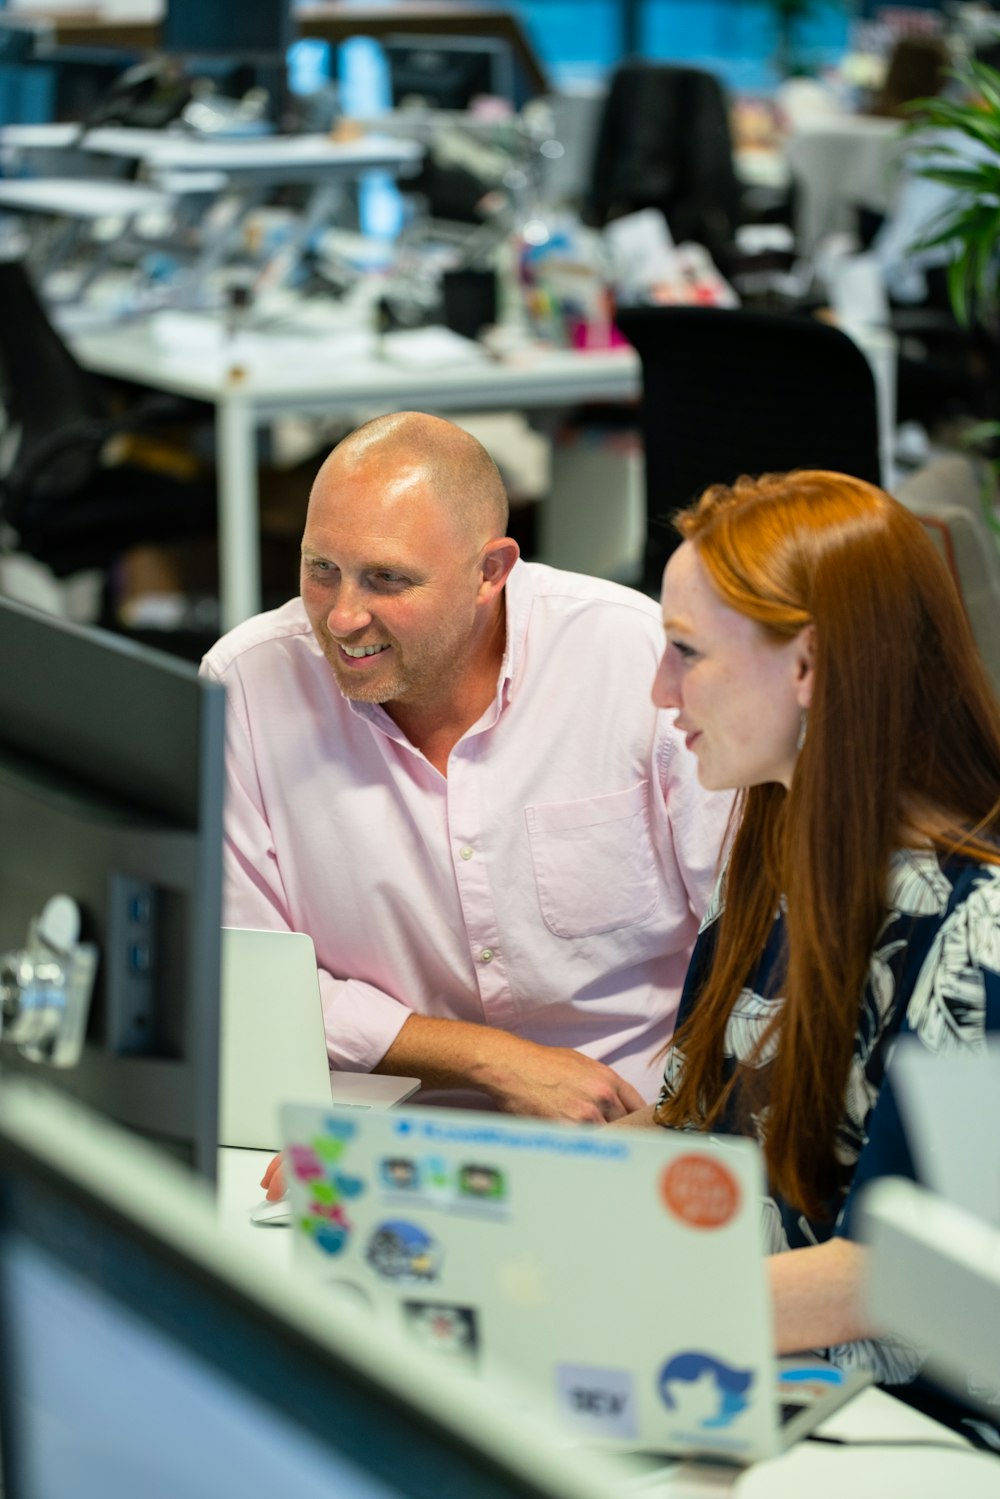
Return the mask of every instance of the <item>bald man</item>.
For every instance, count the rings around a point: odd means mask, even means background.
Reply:
[[[649,698],[662,640],[656,605],[629,589],[519,560],[517,543],[506,535],[507,501],[500,475],[480,443],[450,422],[416,412],[377,418],[342,441],[322,466],[311,493],[303,540],[300,597],[231,631],[206,656],[202,670],[227,686],[229,703],[225,918],[230,925],[306,931],[316,944],[331,1065],[422,1078],[421,1098],[580,1121],[616,1119],[654,1098],[691,947],[714,876],[730,799],[701,790],[693,757]]]

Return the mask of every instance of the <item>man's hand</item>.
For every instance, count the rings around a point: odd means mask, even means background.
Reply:
[[[266,1168],[260,1184],[265,1190],[265,1195],[268,1201],[279,1201],[285,1194],[285,1183],[283,1171],[283,1157],[279,1154],[274,1157]]]
[[[579,1123],[604,1123],[619,1119],[644,1107],[644,1100],[635,1088],[608,1066],[572,1049],[550,1047],[521,1042],[526,1049],[518,1053],[515,1070],[503,1069],[488,1090],[501,1110],[514,1114],[561,1119]]]
[[[635,1088],[608,1066],[573,1049],[541,1045],[493,1028],[459,1021],[411,1015],[375,1071],[420,1077],[424,1088],[473,1088],[488,1094],[500,1110],[514,1114],[600,1124],[643,1109],[645,1101]]]

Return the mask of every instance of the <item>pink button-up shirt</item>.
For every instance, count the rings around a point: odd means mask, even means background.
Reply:
[[[225,850],[225,919],[228,925],[303,930],[316,942],[330,1062],[343,1069],[375,1068],[411,1013],[485,1023],[540,1043],[572,1047],[611,1065],[649,1100],[657,1095],[662,1067],[654,1058],[671,1033],[688,957],[712,885],[730,798],[705,792],[670,718],[651,707],[650,689],[663,638],[657,607],[638,593],[598,580],[519,561],[506,587],[507,642],[494,701],[451,751],[446,779],[416,750],[381,706],[348,701],[339,691],[298,600],[240,625],[209,651],[202,668],[228,690],[228,779]]]

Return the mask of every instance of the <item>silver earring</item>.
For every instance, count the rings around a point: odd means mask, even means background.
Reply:
[[[808,709],[802,708],[800,718],[800,723],[796,747],[798,752],[802,751],[806,740],[808,717]]]

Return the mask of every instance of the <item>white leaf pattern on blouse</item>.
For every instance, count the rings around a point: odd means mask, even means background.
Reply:
[[[753,1057],[755,1065],[763,1065],[773,1060],[777,1047],[777,1033],[773,1034],[759,1055],[754,1058],[754,1053],[765,1031],[782,1003],[782,999],[774,999],[757,994],[752,989],[746,988],[741,991],[734,1004],[727,1022],[724,1045],[726,1054],[748,1064]]]
[[[984,1044],[985,1016],[985,987],[982,968],[1000,973],[1000,871],[990,873],[939,929],[916,981],[907,1010],[907,1022],[929,1050],[938,1051],[960,1045],[981,1049]]]
[[[940,914],[946,909],[952,888],[948,878],[943,874],[933,851],[913,850],[896,850],[890,861],[887,896],[891,914],[928,915]]]

